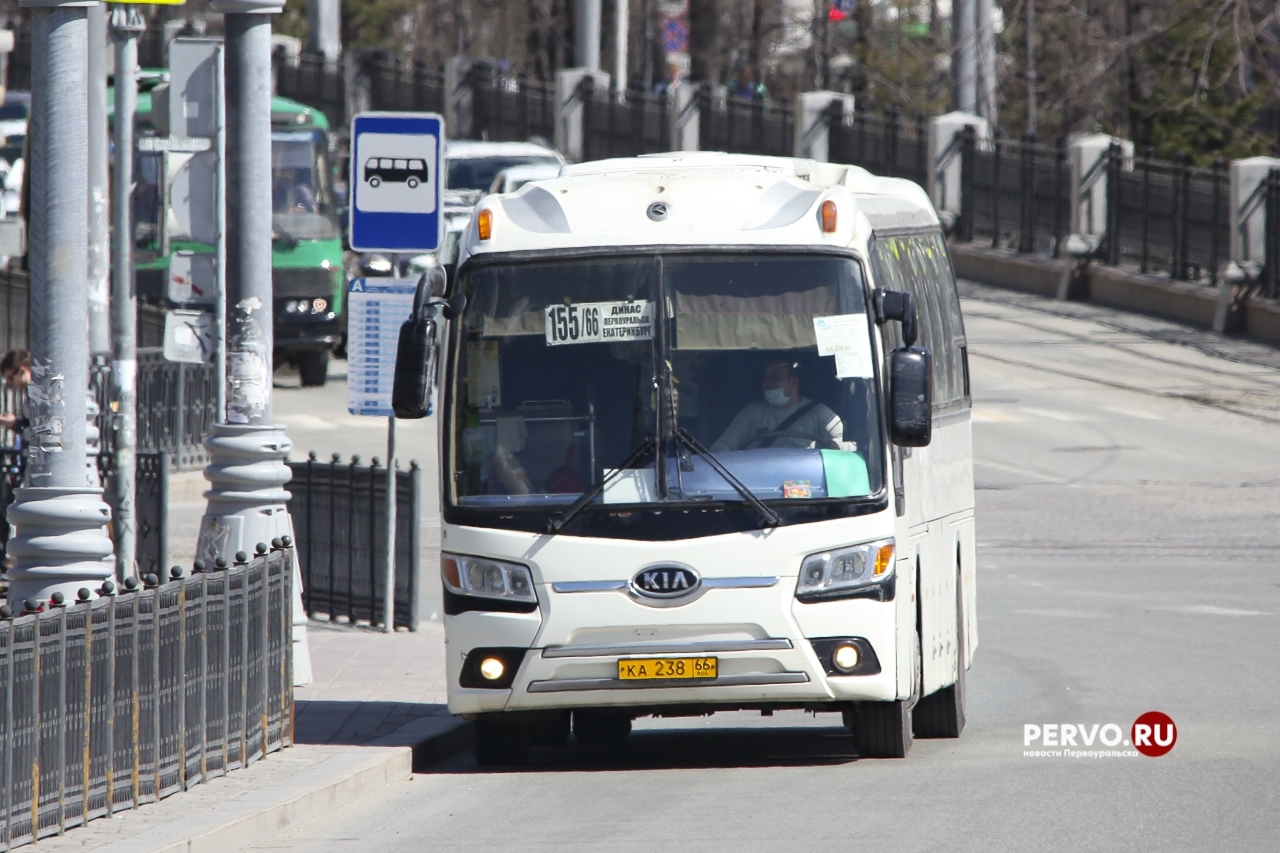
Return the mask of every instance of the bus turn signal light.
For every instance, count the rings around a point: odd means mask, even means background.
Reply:
[[[482,209],[477,216],[477,224],[478,236],[480,240],[486,240],[490,239],[492,230],[492,212],[488,209]]]
[[[837,210],[835,201],[829,199],[822,202],[820,209],[820,216],[822,231],[829,234],[835,232],[837,227]]]
[[[877,576],[883,575],[891,567],[894,549],[894,544],[887,544],[881,546],[878,550],[876,557],[874,569],[874,575]]]

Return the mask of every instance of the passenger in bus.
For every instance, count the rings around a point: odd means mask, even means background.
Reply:
[[[710,448],[714,452],[774,447],[787,448],[819,448],[856,450],[854,443],[843,441],[844,426],[840,417],[824,404],[804,398],[800,392],[798,365],[788,358],[769,361],[763,376],[763,399],[753,401],[741,409],[725,431]]]

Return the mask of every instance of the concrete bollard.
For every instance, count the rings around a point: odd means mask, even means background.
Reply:
[[[829,112],[833,103],[841,102],[844,119],[849,122],[854,115],[855,101],[854,96],[833,91],[821,90],[799,94],[795,102],[796,115],[794,125],[793,153],[796,157],[810,159],[819,162],[830,162],[829,129]]]
[[[928,127],[928,192],[936,210],[949,227],[960,215],[962,210],[961,187],[962,154],[959,135],[965,127],[972,127],[979,147],[987,145],[991,138],[991,126],[986,120],[975,114],[958,111],[953,111],[930,120]]]
[[[1074,136],[1070,141],[1068,157],[1071,171],[1071,233],[1090,241],[1103,238],[1107,230],[1107,154],[1112,142],[1120,144],[1125,162],[1125,171],[1131,170],[1134,153],[1134,142],[1103,134],[1090,134]]]
[[[569,162],[580,162],[583,157],[584,112],[580,88],[582,81],[589,78],[598,97],[607,96],[610,84],[610,76],[604,72],[582,68],[568,68],[557,71],[555,91],[557,108],[554,145]]]

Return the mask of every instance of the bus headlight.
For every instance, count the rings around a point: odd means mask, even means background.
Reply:
[[[447,589],[457,594],[531,604],[536,604],[537,600],[530,571],[526,566],[482,558],[451,554],[441,554],[442,579]]]
[[[845,597],[869,587],[877,586],[893,578],[894,543],[892,539],[814,554],[805,558],[801,566],[795,594],[801,600],[820,600]]]

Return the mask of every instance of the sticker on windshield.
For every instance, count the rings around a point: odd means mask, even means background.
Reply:
[[[873,376],[870,341],[867,331],[867,319],[864,313],[813,318],[819,356],[835,356],[836,374],[838,378],[864,378]]]
[[[585,303],[573,305],[548,305],[545,310],[545,332],[547,345],[553,345],[650,340],[653,334],[653,303],[649,301]]]

